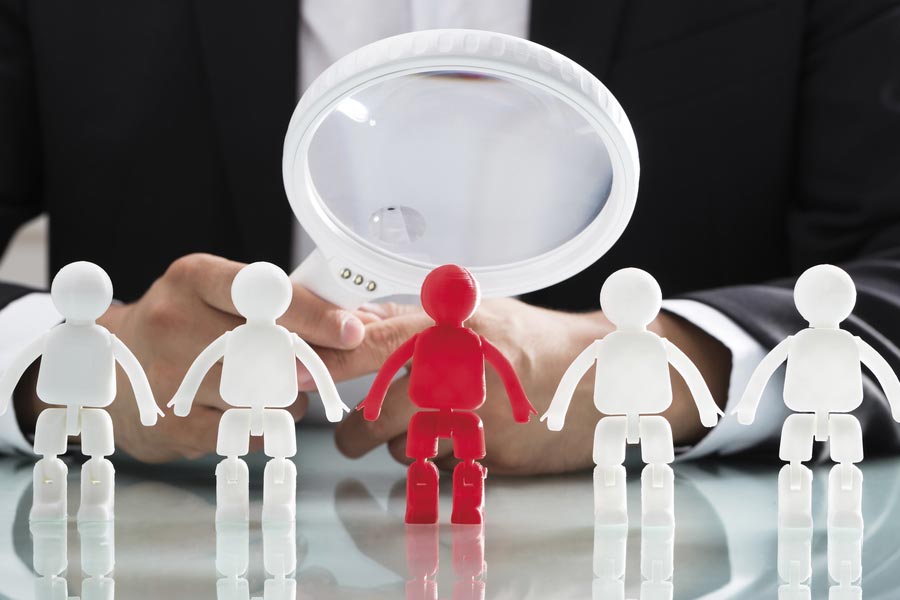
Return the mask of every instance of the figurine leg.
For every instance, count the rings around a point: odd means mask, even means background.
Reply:
[[[39,413],[35,428],[34,452],[43,457],[34,465],[33,486],[33,503],[30,514],[30,521],[64,520],[67,515],[67,466],[57,457],[65,453],[67,446],[66,423],[66,408],[48,408]]]
[[[264,478],[262,521],[294,522],[296,516],[296,480],[297,476],[296,465],[289,457],[296,455],[296,431],[293,419],[288,411],[281,409],[266,409],[263,414],[264,426],[264,447],[266,455],[273,458],[266,464]]]
[[[416,460],[408,469],[407,484],[407,505],[405,522],[409,524],[428,524],[437,522],[438,514],[438,487],[439,475],[436,466],[429,460],[437,455],[437,449],[439,418],[448,418],[438,411],[419,411],[410,420],[407,436],[407,456]]]
[[[628,523],[625,472],[624,462],[627,431],[626,416],[608,416],[600,419],[595,430],[593,453],[596,466],[594,472],[594,485],[595,525],[624,525]]]
[[[668,421],[662,415],[640,416],[639,426],[643,461],[647,464],[642,473],[642,527],[659,527],[670,528],[674,526],[674,474],[669,464],[674,461],[674,450],[672,432]]]
[[[482,422],[476,413],[467,411],[452,412],[451,438],[452,436],[455,457],[462,461],[454,468],[453,479],[453,506],[451,522],[455,524],[483,524],[484,504],[484,481],[487,473],[483,466],[477,461],[485,457],[484,435]]]
[[[115,473],[112,463],[104,457],[111,455],[114,451],[113,424],[110,416],[104,409],[86,408],[81,410],[81,431],[82,453],[91,458],[82,466],[81,487],[81,502],[78,514],[79,522],[102,521],[111,521],[114,516],[114,489]]]
[[[812,510],[811,506],[812,486],[812,472],[802,463],[811,459],[813,441],[816,429],[816,415],[795,413],[787,417],[783,426],[779,457],[790,464],[783,467],[779,475],[778,485],[779,493],[778,500],[779,528],[812,528]]]
[[[250,409],[229,409],[223,413],[219,425],[217,445],[217,454],[226,458],[219,463],[216,469],[217,493],[216,521],[244,522],[249,520],[249,474],[247,464],[239,457],[248,454],[251,419]]]
[[[829,417],[830,450],[832,459],[838,464],[832,468],[829,478],[828,511],[828,529],[838,527],[863,531],[862,503],[862,488],[863,474],[856,464],[863,460],[863,451],[861,427],[856,417],[849,414],[834,414]]]

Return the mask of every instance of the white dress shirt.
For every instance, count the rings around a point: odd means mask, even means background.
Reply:
[[[336,60],[362,46],[386,37],[410,31],[439,28],[464,28],[488,30],[524,37],[528,34],[530,0],[379,0],[304,0],[301,4],[301,17],[299,25],[299,94],[322,72]],[[706,455],[736,453],[774,435],[788,412],[780,398],[781,383],[777,377],[771,382],[761,403],[757,421],[752,427],[740,426],[730,414],[746,385],[752,372],[765,354],[764,348],[723,314],[704,304],[686,300],[664,301],[664,309],[685,318],[723,343],[732,353],[732,366],[725,418],[701,442],[681,454],[680,458],[694,458]],[[61,319],[46,294],[29,294],[0,310],[0,370],[5,369],[14,354]],[[18,427],[11,407],[0,419],[0,452],[32,451]],[[294,259],[298,262],[312,250],[312,243],[297,224],[294,237]],[[311,402],[312,415],[322,412]],[[157,399],[163,405],[167,399]]]

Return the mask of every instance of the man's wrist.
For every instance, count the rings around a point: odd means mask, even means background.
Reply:
[[[724,344],[698,326],[679,316],[668,312],[662,312],[650,326],[651,330],[670,341],[687,355],[699,370],[714,399],[720,408],[724,408],[727,400],[731,365],[731,352]],[[705,435],[707,430],[700,422],[695,400],[683,380],[678,376],[673,379],[673,404],[667,415],[672,426],[675,445],[687,445],[695,443]]]
[[[34,434],[36,421],[39,411],[38,406],[40,401],[36,393],[36,385],[40,359],[38,359],[24,373],[14,391],[12,399],[16,418],[20,429],[24,435],[28,436]]]

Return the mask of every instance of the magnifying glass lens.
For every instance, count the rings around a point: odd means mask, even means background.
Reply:
[[[497,75],[470,70],[421,72],[383,78],[341,99],[322,121],[310,143],[308,155],[309,172],[324,209],[339,228],[377,252],[404,261],[433,265],[453,262],[475,268],[496,268],[531,259],[551,251],[577,236],[597,218],[609,198],[614,176],[609,153],[600,135],[581,112],[541,86]]]

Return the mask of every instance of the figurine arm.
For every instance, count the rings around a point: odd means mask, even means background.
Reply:
[[[527,423],[531,414],[538,414],[531,404],[513,367],[503,354],[484,337],[480,336],[485,359],[498,373],[503,383],[511,405],[515,421],[521,423]]]
[[[356,410],[364,410],[364,419],[371,421],[377,420],[380,415],[382,405],[389,386],[395,374],[413,357],[415,345],[418,338],[418,333],[410,338],[395,350],[386,360],[378,372],[366,397],[358,406]]]
[[[17,355],[13,359],[0,379],[0,415],[5,414],[16,387],[23,374],[30,365],[41,356],[44,350],[46,342],[46,333],[32,342],[27,346]]]
[[[856,337],[862,363],[871,370],[879,384],[883,389],[890,405],[894,420],[900,422],[900,381],[888,363],[880,353],[863,339]]]
[[[133,389],[135,399],[139,409],[141,421],[144,426],[152,426],[156,424],[158,416],[164,416],[163,412],[156,403],[148,380],[145,373],[138,360],[126,345],[114,334],[110,334],[114,358],[122,367]]]
[[[175,416],[187,416],[190,412],[194,398],[206,374],[224,355],[226,349],[227,341],[230,332],[226,332],[214,341],[198,355],[192,364],[175,394],[167,406],[175,408]]]
[[[769,352],[760,363],[751,376],[746,389],[733,413],[737,414],[738,422],[745,425],[750,425],[753,421],[763,392],[767,383],[779,366],[787,360],[790,347],[792,343],[793,337],[789,336]]]
[[[718,416],[724,416],[724,414],[716,403],[702,375],[697,367],[683,351],[668,340],[664,340],[666,348],[668,360],[685,381],[699,411],[701,422],[705,427],[714,427],[718,420]]]
[[[547,421],[548,428],[553,431],[559,431],[563,428],[566,415],[577,385],[591,367],[595,365],[602,340],[596,340],[579,354],[564,373],[548,409],[542,417],[540,421]]]
[[[311,347],[299,335],[293,334],[293,346],[295,355],[308,370],[315,383],[326,411],[326,416],[330,422],[340,421],[344,413],[350,410],[341,400],[333,380],[324,363]]]

